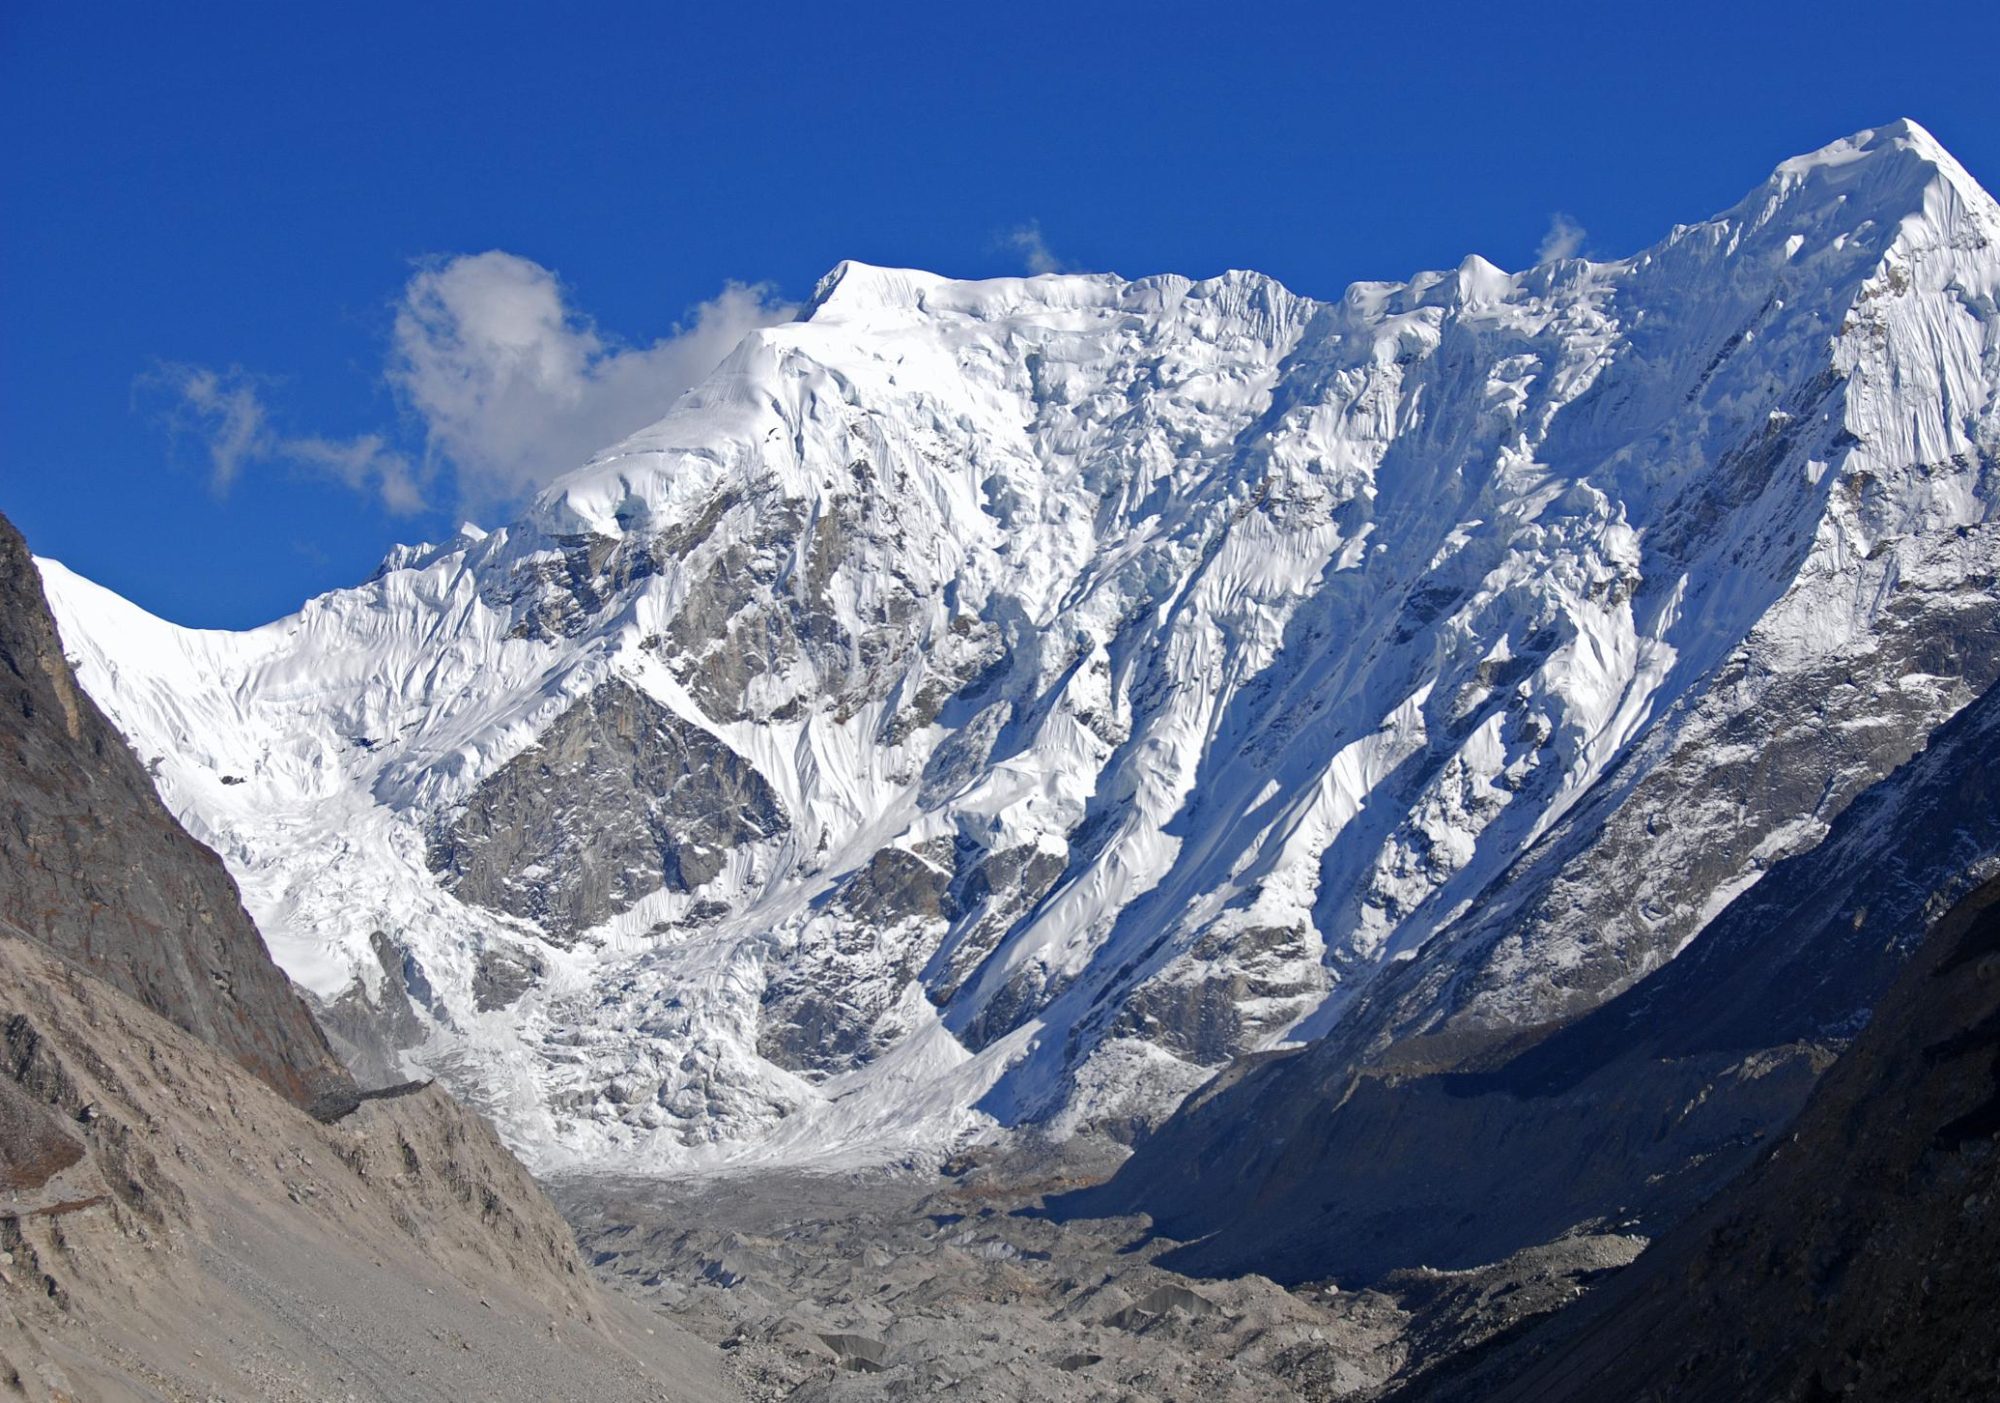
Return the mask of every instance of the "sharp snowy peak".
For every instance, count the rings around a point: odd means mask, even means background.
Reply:
[[[226,857],[276,954],[364,1055],[430,1067],[491,1108],[512,1141],[541,1162],[709,1163],[926,1154],[996,1121],[1118,1124],[1155,1118],[1235,1054],[1333,1028],[1384,962],[1419,957],[1427,975],[1404,1032],[1516,1027],[1592,1006],[1670,958],[1772,861],[1812,845],[1839,811],[1999,673],[2000,209],[1921,128],[1899,122],[1788,162],[1737,206],[1622,262],[1557,261],[1511,275],[1482,260],[1317,303],[1248,272],[1207,280],[1056,276],[973,283],[844,263],[797,322],[755,333],[658,423],[554,484],[515,525],[395,553],[372,580],[247,634],[180,630],[49,564],[48,586],[86,685],[140,748],[174,811]]]

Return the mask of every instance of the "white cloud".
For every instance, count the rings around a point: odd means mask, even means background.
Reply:
[[[796,308],[773,299],[768,289],[731,283],[648,346],[627,346],[609,339],[568,305],[556,275],[526,258],[496,251],[450,258],[418,270],[397,302],[386,378],[423,428],[424,453],[401,452],[382,432],[341,439],[281,432],[267,402],[268,379],[244,371],[171,363],[142,378],[142,387],[168,393],[170,427],[202,441],[213,491],[226,494],[244,472],[258,466],[282,466],[341,482],[400,516],[443,505],[431,491],[449,468],[460,510],[480,514],[510,507],[551,479],[662,416],[682,392],[708,374],[749,331],[794,316]]]
[[[157,378],[180,396],[175,417],[177,425],[195,429],[203,439],[209,456],[211,485],[217,492],[226,492],[250,461],[267,455],[270,437],[266,412],[254,386],[241,371],[219,372],[203,367],[176,364],[162,367]]]
[[[365,434],[349,440],[332,440],[316,437],[283,439],[283,454],[293,461],[317,469],[359,492],[375,492],[386,509],[395,514],[413,514],[427,507],[422,471],[411,464],[408,458],[390,448],[379,434]]]
[[[1037,220],[1031,220],[1005,233],[1000,240],[1000,245],[1018,252],[1027,271],[1035,275],[1062,272],[1065,266],[1049,247]]]
[[[553,272],[526,258],[498,250],[459,257],[422,269],[410,280],[396,314],[389,379],[424,424],[430,455],[453,468],[462,506],[475,512],[517,500],[600,450],[661,417],[681,393],[711,371],[749,331],[793,316],[795,308],[773,301],[767,288],[732,284],[651,345],[627,346],[608,339],[567,304],[563,288]]]
[[[173,395],[168,421],[177,432],[191,433],[202,440],[209,460],[211,489],[225,495],[246,469],[261,465],[287,465],[330,477],[356,490],[378,496],[383,506],[394,514],[411,514],[426,507],[422,472],[378,435],[369,434],[346,440],[284,435],[275,427],[256,378],[236,367],[226,371],[176,362],[161,366],[146,382]]]
[[[1557,212],[1551,215],[1549,227],[1537,249],[1538,263],[1544,263],[1576,256],[1585,241],[1586,230],[1566,213]]]

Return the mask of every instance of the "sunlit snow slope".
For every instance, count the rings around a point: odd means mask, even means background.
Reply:
[[[844,263],[797,322],[755,333],[662,420],[553,485],[515,525],[394,554],[373,579],[247,634],[180,630],[47,563],[48,588],[85,684],[152,763],[169,806],[225,856],[281,963],[333,1009],[336,1030],[478,1097],[536,1163],[678,1165],[930,1155],[994,1122],[1122,1125],[1154,1119],[1236,1054],[1329,1029],[1372,972],[1423,947],[1435,994],[1408,1031],[1483,1033],[1587,1008],[1669,959],[1773,860],[1813,844],[1842,807],[2000,673],[2000,209],[1921,128],[1898,122],[1787,163],[1735,208],[1621,262],[1558,261],[1511,275],[1482,260],[1316,303],[1248,272],[1207,280],[1058,276],[973,283]]]

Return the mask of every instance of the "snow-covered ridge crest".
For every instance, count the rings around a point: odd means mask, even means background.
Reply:
[[[832,404],[872,405],[877,397],[940,405],[980,380],[979,361],[1011,372],[971,404],[955,404],[952,428],[981,430],[1002,439],[1001,448],[1063,450],[1038,433],[1036,387],[1021,380],[1038,365],[1056,369],[1074,353],[1103,355],[1181,340],[1212,355],[1230,338],[1264,358],[1295,341],[1315,306],[1262,275],[1238,272],[1199,283],[1172,275],[1129,282],[1107,275],[1058,275],[958,283],[932,274],[845,262],[828,275],[799,321],[752,333],[705,383],[691,390],[665,419],[610,449],[541,493],[527,519],[550,536],[586,532],[611,536],[652,530],[734,464],[747,461],[754,472],[777,473],[804,450],[801,435],[853,433],[855,424],[832,419]],[[1046,428],[1076,426],[1051,416]]]
[[[1316,302],[1251,272],[1204,279],[1056,275],[974,282],[844,263],[796,322],[755,332],[661,420],[554,483],[514,525],[393,556],[375,579],[242,636],[176,630],[54,567],[49,591],[85,684],[152,759],[169,804],[224,853],[280,960],[345,1020],[484,1099],[514,1142],[543,1163],[702,1164],[929,1154],[996,1121],[1123,1125],[1155,1118],[1232,1056],[1335,1026],[1383,962],[1414,957],[1434,974],[1411,1030],[1506,1028],[1591,1005],[1671,956],[1772,859],[1812,843],[1844,804],[1999,674],[2000,214],[1922,129],[1901,122],[1788,162],[1734,208],[1622,261],[1563,260],[1509,274],[1482,260]]]

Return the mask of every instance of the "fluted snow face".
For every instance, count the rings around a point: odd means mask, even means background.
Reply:
[[[1837,810],[1999,673],[2000,212],[1920,128],[1897,123],[1788,163],[1735,209],[1616,264],[1568,260],[1509,275],[1480,260],[1317,304],[1262,278],[1047,277],[977,283],[843,264],[799,322],[756,333],[660,422],[555,484],[514,527],[394,555],[376,579],[246,635],[177,630],[52,567],[49,590],[86,684],[157,767],[167,801],[231,863],[282,964],[318,993],[394,994],[369,935],[382,930],[422,972],[428,1040],[408,1054],[480,1098],[541,1164],[860,1159],[933,1152],[994,1122],[1119,1123],[1156,1117],[1232,1055],[1331,1028],[1385,960],[1427,961],[1429,1003],[1402,1011],[1406,1030],[1519,1024],[1588,1006],[1670,957],[1772,859],[1813,843]],[[510,855],[589,831],[588,789],[530,782],[538,739],[579,700],[614,677],[744,757],[783,806],[693,891],[627,871],[579,939],[457,900],[431,865],[439,840],[507,774]],[[539,976],[511,1003],[473,995],[482,964],[529,954]],[[509,891],[559,877],[516,855]]]

